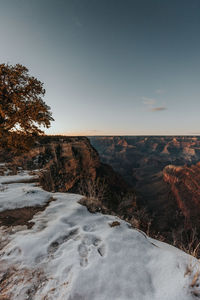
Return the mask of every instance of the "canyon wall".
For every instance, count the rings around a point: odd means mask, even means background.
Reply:
[[[94,193],[98,194],[98,189],[105,189],[103,199],[106,205],[116,210],[124,195],[130,192],[134,203],[135,197],[133,190],[123,179],[121,175],[117,174],[109,165],[101,162],[98,153],[91,145],[89,140],[85,137],[69,137],[45,136],[40,138],[35,147],[28,152],[13,159],[11,164],[17,167],[22,167],[26,169],[41,169],[40,183],[46,190],[53,191],[81,193],[85,192],[87,194],[88,189],[96,189],[96,191],[91,191],[94,195]]]
[[[200,228],[200,163],[190,166],[186,166],[179,167],[171,165],[165,167],[163,171],[163,177],[164,181],[168,184],[173,196],[174,200],[177,204],[179,209],[182,213],[185,218],[185,226],[189,228],[190,227],[195,227]]]

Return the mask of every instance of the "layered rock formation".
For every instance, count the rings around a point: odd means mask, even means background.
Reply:
[[[140,174],[142,170],[150,169],[151,173],[157,170],[161,170],[168,164],[180,165],[196,163],[200,160],[200,137],[169,137],[171,136],[161,137],[157,136],[149,137],[136,136],[120,137],[89,137],[92,144],[98,151],[103,162],[110,164],[114,169],[122,174],[130,184],[134,184],[136,180],[141,178]],[[143,177],[146,174],[142,174]]]
[[[197,165],[179,167],[175,166],[168,166],[164,168],[163,173],[163,177],[164,181],[168,183],[174,199],[176,202],[179,209],[182,213],[185,218],[185,226],[188,227],[194,226],[198,228],[200,227],[200,163],[195,164]]]
[[[118,206],[122,196],[130,192],[133,194],[133,203],[135,198],[135,197],[129,186],[120,175],[113,171],[112,167],[102,163],[97,152],[91,145],[89,141],[86,137],[67,137],[47,136],[45,137],[41,137],[36,146],[32,150],[25,154],[17,157],[12,161],[12,165],[20,166],[29,169],[42,169],[41,174],[41,184],[46,190],[63,192],[88,193],[88,188],[93,189],[94,190],[89,192],[94,194],[99,192],[98,189],[104,189],[106,205],[114,209]]]

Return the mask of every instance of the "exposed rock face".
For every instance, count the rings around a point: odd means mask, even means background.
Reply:
[[[147,205],[152,202],[150,198],[158,198],[155,194],[160,195],[161,184],[165,190],[165,182],[163,181],[162,172],[167,165],[172,165],[182,166],[186,164],[190,165],[200,161],[200,137],[133,137],[91,137],[90,139],[92,144],[98,151],[103,162],[107,163],[113,167],[115,171],[119,172],[127,182],[141,193]],[[154,184],[157,183],[157,188]]]
[[[157,136],[152,137],[132,136],[126,137],[89,137],[92,144],[98,151],[103,162],[107,163],[113,166],[114,169],[119,172],[127,179],[129,183],[133,184],[139,175],[140,171],[148,166],[153,170],[156,169],[162,170],[168,164],[180,165],[196,163],[200,160],[200,137],[155,137]]]
[[[63,191],[67,191],[74,187],[81,177],[86,175],[93,179],[96,177],[96,169],[100,164],[98,154],[90,145],[89,141],[85,138],[65,138],[49,137],[45,137],[40,139],[38,146],[34,148],[30,151],[22,156],[15,158],[16,165],[22,164],[21,165],[30,169],[40,168],[45,170],[47,181],[43,182],[46,189],[56,190]]]
[[[80,193],[89,182],[91,183],[97,181],[106,183],[105,184],[107,204],[114,208],[116,208],[120,201],[120,196],[130,191],[130,188],[120,175],[113,171],[112,167],[109,166],[100,162],[99,156],[97,152],[91,145],[89,141],[86,137],[47,137],[49,136],[40,138],[38,145],[29,152],[22,156],[16,157],[14,161],[16,165],[20,165],[24,167],[30,169],[40,168],[43,169],[41,176],[41,184],[45,189],[50,191],[71,192]]]
[[[163,177],[164,181],[168,183],[170,187],[173,197],[182,213],[185,218],[186,226],[189,227],[193,226],[200,227],[200,163],[195,164],[197,165],[179,167],[175,166],[168,166],[164,168],[163,173]]]
[[[89,137],[92,144],[98,151],[103,162],[108,163],[118,172],[133,186],[138,188],[142,192],[147,182],[152,183],[152,175],[162,171],[165,166],[173,164],[181,166],[187,164],[193,164],[200,161],[200,137],[145,137],[138,137],[131,136],[127,137]]]

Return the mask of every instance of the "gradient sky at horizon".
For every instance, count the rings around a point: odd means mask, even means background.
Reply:
[[[0,63],[20,63],[28,67],[31,74],[37,77],[44,83],[46,90],[45,102],[50,105],[55,119],[47,133],[52,134],[105,135],[154,135],[175,134],[196,135],[200,133],[200,0],[54,0],[0,0],[0,34],[1,38],[0,57]]]

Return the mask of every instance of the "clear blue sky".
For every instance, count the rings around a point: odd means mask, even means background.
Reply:
[[[200,134],[200,0],[194,0],[20,0],[0,0],[0,61],[11,64],[20,63],[28,67],[31,73],[45,83],[46,93],[45,100],[47,104],[51,106],[55,121],[46,133],[87,134],[97,135],[105,134]]]

